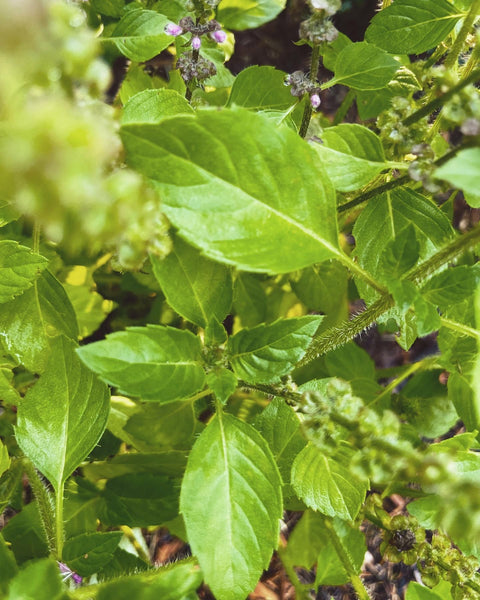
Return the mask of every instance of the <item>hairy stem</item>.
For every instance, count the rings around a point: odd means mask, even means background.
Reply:
[[[61,560],[62,556],[64,540],[64,525],[63,516],[64,494],[64,485],[65,484],[61,483],[56,491],[55,498],[56,537],[56,547],[57,559]]]
[[[191,81],[189,81],[186,86],[186,91],[185,96],[186,100],[190,102],[193,94],[193,86]],[[192,60],[193,64],[198,62],[199,54],[199,49],[193,49],[192,54]]]
[[[312,49],[310,71],[310,81],[314,83],[316,80],[319,66],[320,54],[320,48],[318,45],[314,45]],[[308,100],[305,106],[301,124],[299,134],[304,139],[307,133],[311,118],[313,109],[311,104]]]
[[[442,107],[447,101],[459,91],[468,85],[475,82],[480,79],[480,69],[475,69],[444,94],[438,96],[418,110],[413,113],[404,120],[404,125],[409,126],[430,114],[437,109]]]
[[[54,501],[52,495],[45,486],[33,464],[29,459],[25,458],[23,462],[24,469],[29,481],[30,486],[37,501],[37,505],[39,510],[41,522],[45,532],[50,552],[58,557],[58,550],[56,538],[55,513]]]
[[[33,246],[32,248],[34,253],[39,254],[40,244],[40,228],[37,222],[35,222],[33,228]]]
[[[450,69],[457,65],[459,56],[468,35],[480,10],[480,0],[473,0],[472,4],[454,43],[450,52],[445,61],[445,68]]]

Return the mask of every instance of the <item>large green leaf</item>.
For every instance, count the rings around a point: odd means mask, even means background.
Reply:
[[[11,462],[8,451],[7,447],[5,446],[1,440],[0,441],[0,477],[10,467]]]
[[[33,285],[34,281],[46,267],[49,261],[42,256],[33,252],[30,248],[19,245],[18,242],[7,240],[0,240],[0,303],[5,303],[17,296]]]
[[[33,372],[42,372],[49,356],[50,344],[55,337],[63,334],[70,338],[76,340],[78,336],[78,329],[75,314],[70,302],[61,284],[48,271],[44,271],[32,287],[13,300],[4,304],[0,313],[0,338],[7,351]]]
[[[301,360],[323,318],[322,316],[305,316],[296,318],[279,320],[271,324],[263,324],[250,329],[244,329],[229,338],[227,346],[231,365],[238,377],[252,383],[271,383],[279,380],[281,376],[288,374],[297,362]]]
[[[184,113],[193,113],[193,109],[186,99],[173,89],[146,89],[136,94],[129,99],[124,108],[121,119],[122,124],[133,123],[144,123],[149,122],[156,123],[167,117]]]
[[[371,90],[380,89],[386,86],[393,77],[400,66],[399,62],[385,51],[371,44],[364,42],[359,42],[353,44],[347,45],[339,54],[335,64],[335,77],[329,81],[327,87],[337,84],[341,84],[357,90]]]
[[[62,558],[72,570],[84,577],[88,577],[100,571],[112,558],[114,552],[121,540],[123,533],[116,531],[109,532],[90,532],[79,535],[66,541],[63,550]]]
[[[356,241],[356,252],[360,265],[375,277],[380,277],[383,270],[382,257],[388,246],[403,230],[411,225],[414,229],[419,248],[420,259],[424,260],[430,256],[450,239],[454,234],[452,227],[446,215],[427,198],[407,188],[400,188],[376,197],[370,201],[359,217],[352,231]],[[367,288],[364,294],[369,294]],[[391,283],[386,279],[385,284]]]
[[[4,598],[10,581],[16,574],[19,571],[13,553],[8,547],[2,535],[0,533],[0,563],[2,567],[0,571],[0,596]]]
[[[428,301],[434,304],[444,311],[458,302],[462,302],[467,297],[471,296],[478,286],[480,277],[480,264],[470,267],[465,265],[445,270],[431,278],[422,288],[421,293]]]
[[[374,177],[386,168],[385,157],[382,145],[377,135],[365,127],[355,124],[343,124],[325,129],[321,136],[321,143],[312,145],[319,155],[336,189],[343,192],[355,190],[365,185]]]
[[[253,29],[273,19],[285,8],[286,0],[221,0],[218,9],[218,19],[226,28],[236,30]]]
[[[293,408],[287,405],[283,399],[277,397],[272,401],[256,420],[254,424],[268,443],[276,461],[283,479],[285,483],[289,483],[292,464],[297,454],[302,450],[306,443],[301,431],[300,421]]]
[[[13,579],[10,585],[7,600],[65,600],[65,591],[60,577],[60,573],[57,564],[52,558],[29,562]]]
[[[131,527],[144,527],[160,525],[176,517],[178,512],[179,480],[154,473],[129,473],[108,479],[103,495],[105,503],[100,510],[100,521],[109,526],[116,526],[127,525]]]
[[[480,207],[480,188],[479,184],[480,178],[480,147],[461,150],[458,154],[435,171],[435,177],[447,181],[451,184],[467,193],[466,201],[473,207],[476,208]]]
[[[292,485],[299,498],[303,500],[307,506],[324,514],[333,517],[337,516],[345,520],[353,520],[357,515],[364,500],[368,488],[367,483],[354,477],[347,468],[335,460],[322,453],[315,445],[309,444],[299,453],[292,467]]]
[[[109,407],[109,395],[108,388],[96,378],[94,374],[85,367],[77,357],[73,343],[61,336],[55,342],[45,370],[39,381],[28,392],[18,407],[16,434],[18,444],[35,465],[49,480],[57,490],[96,445],[106,426]]]
[[[447,581],[441,581],[432,589],[428,588],[421,584],[414,582],[410,582],[405,596],[406,600],[443,600],[452,597],[451,590],[451,584]]]
[[[267,310],[267,298],[265,290],[257,276],[246,273],[238,272],[235,280],[233,302],[233,307],[236,314],[244,327],[252,327],[265,321]]]
[[[286,128],[278,128],[265,116],[242,109],[199,111],[196,117],[181,116],[168,119],[159,124],[127,125],[122,128],[122,135],[127,151],[129,163],[157,182],[162,195],[164,210],[181,235],[212,258],[252,271],[288,272],[329,258],[343,256],[338,246],[334,190],[313,149],[300,137]]]
[[[230,106],[234,105],[256,110],[286,110],[296,102],[296,98],[290,93],[290,89],[284,85],[286,73],[269,66],[252,66],[242,70],[235,79],[227,105]]]
[[[189,331],[152,325],[145,327],[130,327],[125,330],[108,335],[105,340],[84,346],[78,349],[79,356],[86,365],[98,374],[105,381],[127,394],[140,397],[145,400],[165,402],[188,397],[203,387],[205,376],[201,363],[201,346],[199,338]]]
[[[154,273],[170,306],[183,317],[205,329],[212,318],[222,322],[228,313],[232,302],[233,288],[231,273],[227,267],[202,256],[199,251],[186,243],[180,237],[175,237],[173,249],[165,259],[158,259],[152,255],[151,260]]]
[[[219,414],[215,417],[198,439],[190,454],[181,492],[180,507],[184,517],[189,542],[193,552],[198,558],[207,582],[215,595],[223,600],[243,600],[252,591],[278,542],[279,523],[282,513],[281,478],[267,443],[254,428],[230,415]]]
[[[442,42],[462,16],[448,0],[396,0],[390,6],[376,14],[366,32],[365,37],[367,41],[391,53],[408,54],[419,54],[433,48]]]
[[[129,10],[122,18],[112,33],[111,37],[100,38],[103,40],[113,41],[120,52],[130,59],[137,62],[142,62],[150,59],[159,54],[173,42],[172,36],[166,34],[164,30],[168,20],[165,16],[150,10],[139,9],[137,10]]]

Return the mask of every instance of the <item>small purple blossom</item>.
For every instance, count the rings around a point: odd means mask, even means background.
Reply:
[[[192,47],[194,50],[198,50],[201,46],[201,41],[200,37],[196,36],[194,36],[191,41]]]
[[[63,577],[62,578],[64,582],[71,578],[76,585],[81,585],[83,578],[79,575],[71,570],[66,564],[62,562],[58,562],[59,570]]]
[[[173,23],[170,23],[166,25],[165,29],[165,33],[169,34],[167,35],[175,36],[175,37],[182,34],[183,30],[181,26]]]
[[[321,100],[319,94],[315,93],[314,93],[310,96],[310,100],[311,106],[315,109],[317,109],[320,105],[321,104]]]
[[[220,44],[226,41],[227,36],[225,32],[221,30],[218,30],[213,32],[210,35],[212,39],[216,42]]]

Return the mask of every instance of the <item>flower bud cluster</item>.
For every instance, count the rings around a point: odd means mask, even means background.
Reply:
[[[291,94],[296,97],[302,98],[305,94],[309,94],[310,98],[310,102],[313,108],[316,109],[320,106],[321,102],[320,95],[320,88],[313,82],[301,71],[296,71],[291,74],[287,75],[285,79],[285,85],[291,86]]]
[[[412,148],[411,153],[419,157],[409,165],[408,172],[409,176],[415,181],[421,182],[426,191],[433,193],[438,193],[442,188],[435,182],[433,177],[435,169],[434,158],[435,156],[432,148],[428,144],[422,143],[421,144],[417,144]]]
[[[392,100],[390,110],[384,112],[377,118],[377,124],[384,147],[393,159],[401,158],[406,154],[410,152],[412,147],[420,143],[424,140],[428,130],[428,121],[426,117],[417,122],[414,127],[409,127],[404,124],[405,119],[413,113],[416,109],[413,101],[407,98],[399,96],[395,96]]]
[[[311,17],[300,24],[299,33],[300,38],[314,45],[318,45],[327,42],[333,42],[338,36],[338,31],[332,23],[331,21],[315,13]]]
[[[198,50],[201,46],[201,37],[207,34],[215,43],[223,43],[226,39],[226,34],[222,29],[220,24],[214,19],[210,20],[205,23],[195,23],[193,19],[189,16],[181,18],[178,24],[170,23],[165,28],[166,33],[175,37],[185,33],[190,33],[192,36],[190,42],[194,50]]]
[[[193,80],[202,81],[216,74],[216,68],[213,62],[201,56],[195,57],[192,51],[189,51],[182,54],[177,61],[177,67],[179,70],[184,81],[188,83]]]

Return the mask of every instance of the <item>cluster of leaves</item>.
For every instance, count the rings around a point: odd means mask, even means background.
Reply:
[[[360,599],[369,597],[359,575],[366,547],[360,524],[367,519],[384,530],[384,558],[418,565],[427,588],[411,583],[407,599],[479,597],[480,470],[477,433],[480,428],[480,274],[476,259],[480,227],[458,232],[452,226],[453,202],[461,190],[470,207],[479,208],[480,152],[479,39],[475,28],[480,12],[480,0],[386,0],[357,44],[335,30],[332,20],[341,3],[336,0],[308,0],[301,29],[302,42],[313,48],[310,74],[287,74],[272,67],[251,66],[234,77],[224,65],[235,47],[233,31],[254,28],[273,19],[285,6],[286,0],[91,0],[77,4],[58,0],[22,0],[22,11],[12,9],[8,0],[0,10],[0,182],[0,504],[8,519],[0,534],[0,598],[17,599],[196,598],[195,590],[205,581],[219,600],[243,600],[253,589],[278,546],[283,510],[304,511],[287,544],[277,551],[300,599],[319,586],[351,583]],[[381,370],[352,339],[375,322],[407,352],[418,337],[436,333],[439,352],[412,364]],[[164,527],[190,545],[193,557],[161,568],[152,565],[142,533]],[[126,56],[129,66],[111,108],[102,101],[110,76],[105,62]],[[347,87],[345,99],[332,120],[318,111],[323,90],[336,85]],[[382,508],[382,498],[394,492],[414,497],[405,516],[392,519]],[[172,68],[165,78],[148,71],[146,63],[165,52]],[[302,585],[294,569],[315,567],[315,584]],[[349,320],[349,304],[362,298],[367,309]],[[437,441],[461,419],[465,433]],[[357,123],[342,122],[353,102],[358,109]],[[317,81],[319,59],[334,77]],[[25,494],[22,475],[26,474],[33,499]]]

